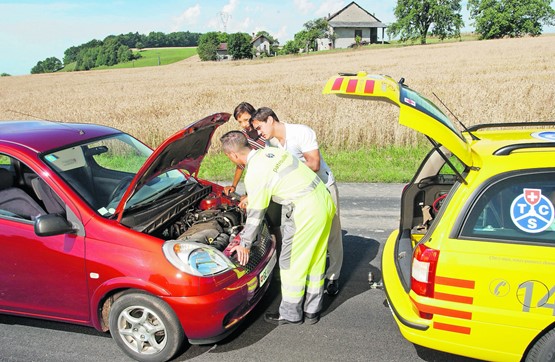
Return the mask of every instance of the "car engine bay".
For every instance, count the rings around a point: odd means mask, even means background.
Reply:
[[[245,211],[240,209],[238,205],[239,201],[237,197],[219,194],[212,191],[212,186],[197,184],[194,189],[172,195],[165,199],[159,200],[154,204],[126,213],[122,219],[123,224],[135,230],[166,240],[185,240],[210,245],[221,251],[225,249],[233,238],[242,230],[246,217]]]

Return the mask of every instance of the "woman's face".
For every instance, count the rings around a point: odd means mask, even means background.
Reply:
[[[241,128],[248,131],[249,130],[251,129],[250,123],[249,123],[251,116],[248,112],[243,112],[238,116],[237,120]]]

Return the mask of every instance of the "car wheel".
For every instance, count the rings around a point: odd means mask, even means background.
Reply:
[[[551,330],[543,336],[537,341],[535,343],[532,348],[528,353],[526,357],[526,362],[555,362],[555,330]]]
[[[129,356],[139,361],[149,362],[158,361],[166,361],[173,357],[181,347],[184,340],[184,332],[175,313],[168,304],[156,297],[142,293],[133,292],[123,295],[114,302],[110,310],[109,319],[110,333],[120,348]]]

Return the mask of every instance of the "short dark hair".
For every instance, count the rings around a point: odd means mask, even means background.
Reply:
[[[236,152],[243,148],[247,148],[250,149],[248,141],[245,135],[240,131],[233,130],[235,131],[230,131],[223,135],[220,139],[224,153],[228,154],[230,152]]]
[[[256,120],[262,122],[267,122],[268,117],[271,116],[276,122],[280,122],[277,116],[273,110],[271,108],[267,107],[261,107],[253,114],[251,116],[251,124],[253,120]]]
[[[246,113],[247,113],[252,116],[255,112],[256,110],[250,103],[246,102],[241,102],[235,109],[233,115],[236,120],[238,120],[238,118],[241,114]]]

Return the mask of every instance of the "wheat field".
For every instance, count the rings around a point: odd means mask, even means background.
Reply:
[[[540,37],[481,41],[472,41],[385,48],[371,48],[233,62],[200,62],[196,56],[169,66],[5,77],[0,78],[0,120],[29,119],[44,119],[71,122],[98,123],[118,128],[135,136],[154,147],[171,134],[198,119],[216,112],[231,112],[239,102],[248,101],[256,107],[272,107],[282,121],[307,124],[316,131],[321,145],[329,150],[338,149],[352,150],[366,147],[413,146],[421,140],[414,132],[397,124],[397,109],[389,104],[348,99],[321,94],[324,85],[329,77],[339,72],[354,72],[363,70],[369,73],[386,74],[396,79],[404,77],[408,85],[438,104],[431,93],[436,93],[466,126],[478,123],[526,121],[555,121],[555,35],[545,35]],[[234,121],[218,129],[217,136],[238,126]],[[214,142],[213,150],[219,149],[219,142]]]

